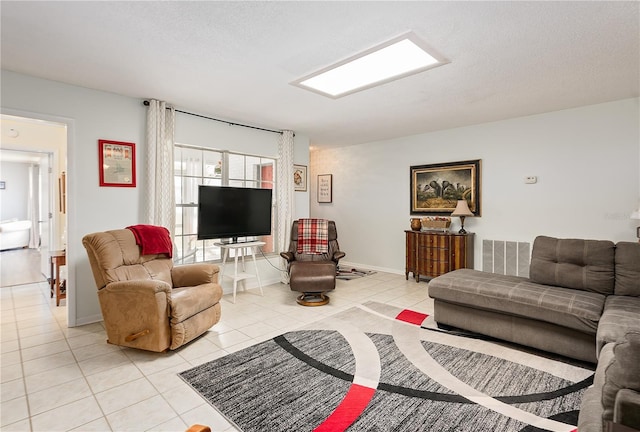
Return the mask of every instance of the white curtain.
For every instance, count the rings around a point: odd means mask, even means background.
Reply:
[[[290,233],[293,220],[294,200],[293,161],[294,135],[293,131],[283,131],[279,140],[278,152],[279,156],[277,163],[277,205],[278,213],[277,217],[278,225],[278,235],[277,244],[278,252],[287,250],[290,242]],[[285,272],[281,272],[281,281],[288,284],[288,276]]]
[[[31,248],[38,248],[40,245],[39,230],[39,211],[38,204],[39,195],[38,191],[39,183],[39,167],[36,165],[30,165],[28,169],[28,203],[27,207],[28,217],[31,222],[30,237],[28,247]]]
[[[202,174],[202,161],[200,157],[186,156],[183,155],[182,161],[183,165],[183,174],[182,203],[194,203],[198,201],[198,196],[199,178]],[[183,238],[182,262],[196,262],[197,244],[195,236],[188,236]],[[182,233],[195,233],[197,230],[197,211],[184,211],[182,217]]]
[[[167,106],[166,102],[154,100],[150,100],[147,113],[147,135],[146,139],[147,151],[147,179],[145,199],[146,223],[165,227],[169,230],[172,237],[175,231],[175,201],[174,178],[174,143],[175,109]]]

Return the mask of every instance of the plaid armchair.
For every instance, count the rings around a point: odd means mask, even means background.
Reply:
[[[346,255],[341,251],[338,243],[335,222],[321,219],[301,219],[293,222],[289,250],[280,254],[286,260],[291,290],[302,293],[296,298],[298,303],[305,306],[318,306],[328,304],[329,298],[325,293],[335,289],[338,261]]]

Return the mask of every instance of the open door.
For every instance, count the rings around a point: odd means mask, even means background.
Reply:
[[[47,153],[40,159],[39,182],[39,210],[37,231],[39,234],[39,239],[41,263],[41,272],[46,278],[50,278],[50,245],[53,244],[53,232],[52,228],[53,212],[51,195],[52,197],[54,192],[52,178],[53,153]]]

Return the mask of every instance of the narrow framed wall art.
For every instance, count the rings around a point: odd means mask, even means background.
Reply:
[[[317,197],[318,203],[332,203],[332,174],[323,174],[318,176],[317,193]]]
[[[298,191],[307,192],[307,166],[301,165],[294,165],[294,174],[293,172],[294,180],[294,190]]]
[[[99,185],[102,187],[136,187],[135,143],[104,140],[98,140],[99,164]]]

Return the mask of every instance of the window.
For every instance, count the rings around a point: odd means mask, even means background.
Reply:
[[[210,185],[274,189],[275,200],[275,159],[257,156],[175,144],[174,161],[176,212],[175,242],[177,250],[174,260],[178,263],[188,263],[221,260],[221,249],[214,244],[221,240],[197,240],[198,185]],[[267,244],[261,249],[266,253],[274,252],[273,244],[277,225],[275,211],[272,215],[272,234],[268,236],[260,236],[260,240]]]

